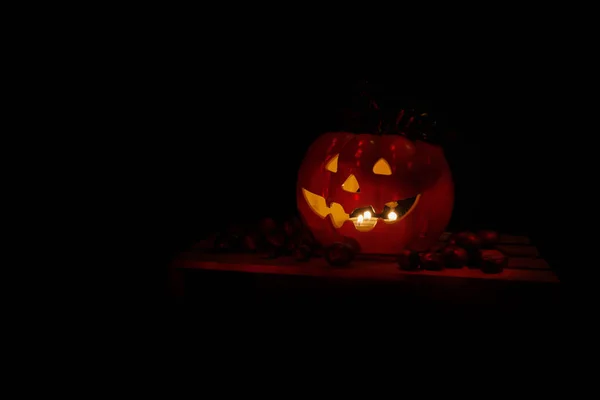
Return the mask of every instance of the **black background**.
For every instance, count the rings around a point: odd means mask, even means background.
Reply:
[[[350,94],[353,82],[340,82],[333,79],[304,82],[283,82],[259,80],[255,82],[218,82],[216,88],[195,88],[196,95],[185,95],[183,88],[174,90],[167,106],[158,116],[165,130],[155,137],[156,154],[152,158],[160,195],[165,202],[161,210],[170,216],[168,220],[190,233],[219,221],[251,216],[281,216],[295,212],[296,171],[310,143],[323,132],[339,129],[338,109]],[[500,93],[488,94],[464,92],[460,98],[452,94],[420,94],[414,97],[403,95],[403,84],[389,85],[390,97],[396,93],[402,104],[409,104],[440,117],[438,123],[456,132],[454,140],[444,145],[456,184],[456,204],[452,225],[458,229],[487,227],[513,233],[527,233],[535,226],[528,216],[532,211],[532,203],[545,177],[543,151],[552,145],[553,135],[545,130],[544,122],[535,105],[522,100],[501,101]],[[216,91],[231,92],[227,97]]]
[[[132,130],[138,133],[131,160],[135,166],[133,180],[142,190],[133,210],[142,213],[140,225],[148,255],[164,269],[173,256],[203,236],[236,219],[255,220],[261,217],[285,217],[296,212],[296,173],[303,156],[311,142],[320,134],[340,127],[339,110],[355,92],[355,83],[367,79],[376,89],[381,101],[419,109],[435,115],[441,127],[455,133],[454,140],[444,144],[456,187],[455,207],[449,230],[495,229],[501,232],[529,235],[547,259],[558,269],[561,264],[561,240],[570,233],[548,215],[557,215],[567,207],[574,180],[565,177],[565,171],[574,157],[568,137],[578,105],[557,82],[550,85],[541,75],[518,73],[510,75],[477,75],[472,70],[449,77],[422,70],[418,75],[398,73],[390,75],[378,74],[325,72],[314,69],[305,73],[298,72],[293,65],[269,69],[230,68],[206,74],[176,58],[171,65],[147,76],[142,73],[132,76],[130,113],[134,116]]]
[[[133,35],[118,35],[116,46],[109,46],[110,57],[97,56],[92,63],[99,69],[86,78],[96,81],[91,90],[100,97],[100,120],[109,122],[97,140],[117,150],[121,159],[106,158],[100,168],[115,170],[119,186],[109,195],[124,211],[106,232],[106,241],[121,235],[136,267],[132,284],[123,284],[127,297],[146,304],[146,294],[164,293],[168,262],[196,239],[240,215],[252,217],[289,215],[295,211],[296,170],[307,147],[320,133],[338,128],[334,112],[349,97],[353,83],[364,78],[386,89],[387,97],[444,117],[442,122],[457,133],[457,140],[445,149],[455,179],[456,199],[450,230],[490,228],[503,232],[528,234],[552,266],[560,270],[563,282],[572,277],[569,271],[589,264],[589,248],[580,243],[586,231],[594,228],[589,215],[581,219],[574,211],[584,211],[582,190],[594,187],[595,177],[589,175],[595,160],[595,121],[588,121],[592,104],[587,98],[597,95],[583,73],[586,55],[594,54],[582,39],[586,34],[570,33],[572,24],[593,26],[564,19],[564,7],[556,17],[503,7],[512,18],[503,18],[497,6],[491,12],[478,14],[476,28],[444,14],[448,27],[432,20],[414,29],[414,37],[382,31],[386,27],[394,31],[413,19],[408,12],[393,13],[396,21],[386,26],[377,19],[374,27],[347,23],[342,16],[336,16],[344,26],[332,29],[336,37],[325,40],[301,19],[302,27],[291,35],[279,35],[280,30],[264,26],[250,14],[210,27],[211,13],[184,23],[180,14],[168,21],[161,8],[158,18],[126,17],[126,26],[145,19],[147,27],[132,27]],[[105,270],[110,281],[121,281],[121,271],[108,265]],[[464,38],[447,38],[460,29]],[[109,24],[99,31],[103,36],[113,28]],[[472,22],[473,11],[465,9],[464,15]],[[102,302],[114,295],[103,290]],[[538,21],[546,21],[548,30],[537,26]],[[82,133],[95,120],[82,123]],[[429,18],[431,9],[417,16]],[[349,35],[366,36],[359,42]],[[493,19],[498,23],[485,31]]]

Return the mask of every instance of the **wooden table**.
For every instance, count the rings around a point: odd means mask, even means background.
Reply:
[[[394,260],[386,257],[359,256],[347,267],[331,267],[322,257],[315,257],[307,262],[296,261],[291,257],[269,259],[257,254],[214,254],[198,249],[183,253],[170,265],[172,294],[179,298],[209,307],[226,307],[247,310],[267,309],[278,316],[285,310],[333,310],[366,315],[376,310],[386,314],[397,309],[435,315],[476,315],[489,314],[490,309],[505,315],[519,315],[525,319],[541,315],[551,315],[560,304],[560,281],[527,238],[504,235],[496,248],[509,256],[508,267],[498,274],[487,274],[477,269],[464,268],[438,271],[401,271]],[[448,233],[439,238],[442,245],[448,238]]]
[[[321,257],[312,259],[308,262],[295,261],[292,257],[282,257],[275,259],[268,259],[255,254],[224,254],[194,253],[183,253],[173,264],[171,268],[180,269],[194,269],[212,271],[222,271],[246,273],[300,276],[379,281],[387,282],[392,281],[407,281],[424,278],[497,280],[548,283],[559,283],[556,276],[543,259],[533,260],[522,258],[509,258],[509,265],[503,272],[496,274],[487,274],[478,269],[464,267],[460,269],[445,269],[441,271],[404,271],[399,269],[396,262],[378,259],[373,259],[357,257],[351,264],[345,267],[332,267]]]

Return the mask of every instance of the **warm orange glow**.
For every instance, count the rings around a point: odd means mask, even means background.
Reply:
[[[334,155],[336,156],[332,157],[330,161],[326,164],[325,169],[331,172],[332,172],[336,173],[338,169],[338,159],[339,155]]]
[[[353,174],[351,174],[342,185],[343,190],[348,191],[346,192],[357,193],[360,188],[359,184],[356,178]]]
[[[329,214],[329,207],[327,207],[325,199],[321,196],[316,195],[305,189],[302,189],[302,191],[306,201],[310,207],[319,217],[324,218]]]
[[[363,215],[359,215],[354,218],[349,218],[353,223],[356,230],[362,232],[368,232],[372,230],[377,224],[378,218],[372,218],[371,212],[367,211]]]
[[[329,208],[330,214],[330,218],[334,227],[339,228],[349,219],[349,215],[345,213],[343,206],[339,203],[333,202]]]
[[[313,212],[323,219],[329,215],[335,228],[340,228],[345,221],[349,219],[349,215],[345,213],[343,207],[338,203],[332,203],[330,207],[327,206],[324,198],[309,191],[303,188],[302,192],[307,203]]]
[[[384,158],[380,158],[375,164],[373,167],[373,171],[375,174],[382,175],[390,175],[393,173],[389,164]]]
[[[418,140],[414,141],[401,135],[355,134],[347,132],[329,132],[317,139],[309,148],[298,172],[297,195],[299,211],[317,241],[325,246],[341,241],[352,241],[364,253],[396,254],[402,248],[421,251],[434,244],[448,222],[453,203],[453,185],[450,171],[441,148]],[[403,116],[401,129],[406,131],[415,120],[408,121],[411,114]]]
[[[367,232],[373,229],[376,225],[379,218],[373,218],[371,211],[365,211],[362,215],[352,218],[345,211],[342,205],[333,201],[330,206],[327,206],[325,199],[321,196],[315,194],[303,188],[302,192],[307,203],[312,211],[321,218],[323,219],[329,216],[333,226],[337,229],[341,228],[346,221],[352,221],[356,229],[361,232]],[[402,220],[411,213],[419,201],[420,197],[419,194],[410,210],[398,219],[398,215],[393,211],[389,212],[386,219],[382,220],[387,224],[392,224]],[[393,207],[397,206],[398,202],[389,202],[385,204],[389,207]]]

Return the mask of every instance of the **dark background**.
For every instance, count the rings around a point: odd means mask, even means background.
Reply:
[[[216,82],[216,87],[199,86],[189,90],[195,93],[187,95],[184,88],[175,89],[158,119],[164,120],[166,131],[157,137],[155,164],[159,186],[164,204],[160,210],[183,238],[210,227],[216,223],[239,218],[269,216],[284,216],[295,212],[296,174],[305,152],[312,141],[323,132],[340,129],[339,108],[344,106],[353,92],[353,81],[332,78],[328,79],[286,82],[273,80]],[[420,93],[409,85],[385,81],[377,86],[385,91],[383,96],[438,116],[438,125],[454,133],[454,139],[444,145],[456,184],[456,205],[450,229],[467,229],[490,228],[509,233],[530,233],[536,228],[534,204],[545,184],[544,163],[548,160],[542,152],[550,147],[554,138],[546,129],[535,100],[522,99],[527,93],[513,93],[511,99],[503,99],[500,93],[488,94],[456,90],[449,93],[430,93],[425,85]]]
[[[569,205],[568,193],[573,184],[565,175],[564,167],[569,165],[573,146],[564,143],[577,105],[568,101],[558,82],[551,84],[533,74],[477,75],[467,72],[449,77],[423,72],[418,75],[346,74],[315,72],[300,74],[292,68],[270,70],[242,71],[238,69],[207,75],[182,64],[168,69],[151,85],[136,86],[135,97],[143,100],[134,107],[144,129],[136,129],[144,135],[136,149],[138,174],[136,179],[144,182],[144,192],[138,208],[144,212],[142,227],[151,258],[164,270],[169,260],[196,240],[237,219],[256,220],[262,217],[284,217],[296,213],[295,194],[297,169],[310,143],[324,131],[340,129],[339,111],[356,91],[355,83],[368,79],[382,101],[428,112],[435,116],[441,129],[454,132],[454,139],[444,144],[455,182],[456,195],[454,211],[449,230],[495,229],[503,233],[524,234],[531,237],[546,259],[559,270],[564,251],[559,244],[568,233],[550,217],[559,214]]]
[[[585,219],[576,218],[571,207],[582,200],[581,191],[592,186],[586,177],[590,167],[575,166],[574,159],[594,164],[585,149],[593,145],[595,121],[582,123],[590,109],[588,97],[595,94],[582,73],[581,55],[594,54],[579,35],[565,33],[576,20],[565,22],[563,8],[555,19],[539,13],[526,17],[521,32],[512,21],[497,15],[498,7],[488,16],[478,16],[480,26],[499,18],[490,35],[447,16],[448,26],[442,29],[434,22],[414,29],[415,38],[394,34],[392,43],[377,46],[386,36],[382,24],[375,28],[346,25],[311,55],[316,44],[303,42],[310,36],[321,41],[309,25],[295,33],[296,44],[269,29],[261,29],[250,15],[241,17],[254,29],[264,31],[265,38],[253,36],[241,43],[247,32],[235,21],[222,22],[220,30],[202,22],[165,24],[162,18],[148,19],[151,29],[137,29],[132,40],[119,40],[122,54],[113,57],[92,79],[117,74],[104,101],[107,110],[101,118],[124,117],[103,132],[102,140],[122,150],[134,135],[133,147],[126,146],[123,157],[130,168],[121,171],[125,190],[113,193],[118,202],[126,201],[126,227],[114,226],[138,261],[133,288],[125,284],[126,292],[135,292],[135,303],[147,300],[143,294],[165,290],[167,262],[199,237],[236,215],[275,216],[295,212],[296,169],[311,140],[324,131],[336,128],[335,112],[357,80],[366,79],[388,88],[390,98],[396,96],[427,111],[443,115],[449,129],[457,131],[457,141],[446,149],[456,186],[455,210],[449,230],[491,228],[506,232],[529,234],[544,256],[561,274],[583,264],[572,263],[574,254],[586,259],[588,250],[579,243],[583,230],[594,229]],[[348,37],[349,31],[371,31],[373,37],[360,42]],[[395,13],[394,29],[412,19],[410,13]],[[553,26],[542,30],[532,22],[542,20]],[[462,28],[465,38],[446,38]],[[523,11],[505,7],[506,12],[521,17]],[[105,132],[118,132],[114,140],[105,140]],[[189,32],[179,32],[180,25],[192,28]],[[111,280],[120,275],[109,268]],[[193,29],[205,24],[203,32]],[[464,13],[471,21],[473,12]]]

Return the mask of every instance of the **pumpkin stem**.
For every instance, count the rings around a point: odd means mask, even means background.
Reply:
[[[372,94],[370,90],[366,87],[359,91],[359,96],[366,100],[363,104],[367,104],[366,105],[365,115],[368,120],[372,112],[376,113],[377,117],[376,121],[372,120],[371,124],[376,122],[376,128],[379,134],[383,134],[383,128],[382,111],[380,106]],[[368,85],[368,82],[363,82],[362,86]],[[370,129],[373,129],[372,124]]]
[[[397,115],[395,121],[395,129],[397,130],[399,129],[399,125],[404,115],[404,109],[401,109],[399,113]]]
[[[378,120],[377,127],[378,132],[381,136],[383,133],[382,127],[383,125],[382,114],[381,109],[379,105],[374,99],[371,95],[364,91],[361,94],[366,97],[369,101],[369,107],[373,109],[377,114],[378,115],[377,122]]]

